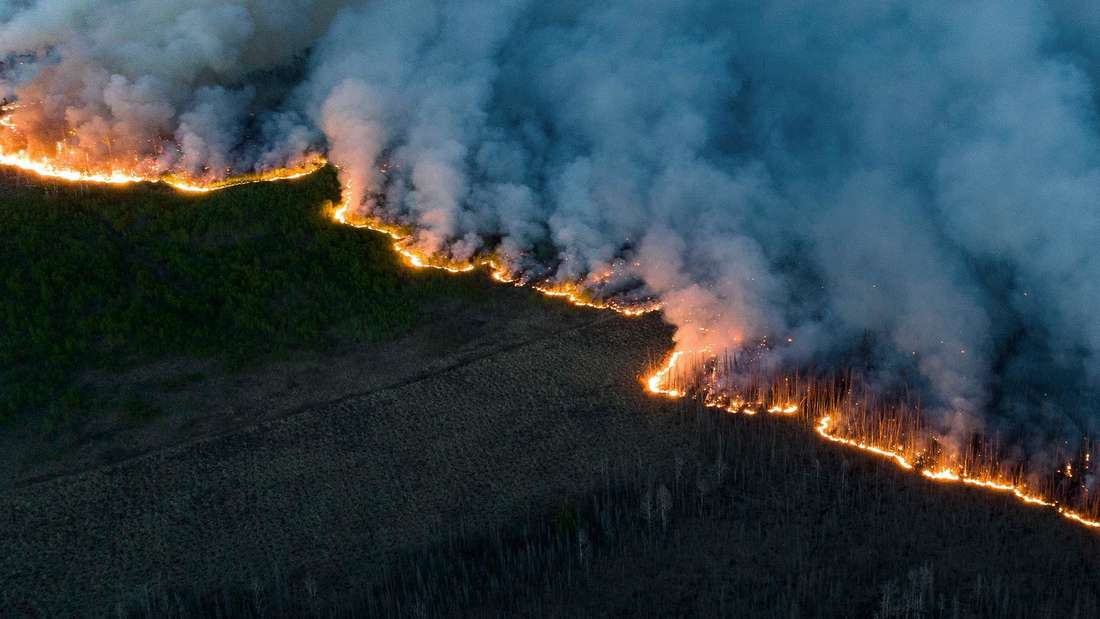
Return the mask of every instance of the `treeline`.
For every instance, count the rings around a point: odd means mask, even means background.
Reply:
[[[410,328],[424,299],[441,289],[463,285],[432,273],[411,273],[399,266],[384,237],[332,223],[330,210],[340,191],[334,171],[326,169],[308,178],[290,182],[252,184],[203,195],[184,195],[164,186],[108,187],[38,183],[19,175],[0,178],[0,421],[41,406],[79,408],[85,395],[73,380],[76,370],[88,367],[120,367],[167,355],[215,356],[237,365],[292,347],[323,346],[336,340],[380,340]]]

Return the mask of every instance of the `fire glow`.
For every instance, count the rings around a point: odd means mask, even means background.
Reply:
[[[189,193],[205,193],[251,183],[291,180],[311,175],[327,165],[325,158],[316,153],[305,156],[303,161],[291,167],[269,169],[261,172],[231,175],[231,170],[225,170],[225,178],[214,175],[202,178],[171,172],[160,173],[155,157],[149,156],[129,161],[113,157],[107,162],[83,152],[69,143],[68,136],[74,133],[70,128],[55,144],[53,157],[39,154],[40,148],[28,152],[29,138],[20,130],[19,115],[25,108],[17,102],[10,102],[5,99],[0,107],[0,166],[10,167],[46,180],[109,185],[128,185],[142,183],[155,183],[167,185],[178,191]],[[79,165],[74,162],[82,159],[86,165]]]
[[[1023,504],[1053,509],[1062,517],[1090,528],[1100,528],[1100,520],[1087,517],[1080,511],[1072,509],[1043,494],[1028,488],[1023,482],[1003,479],[992,475],[973,475],[962,472],[965,467],[948,463],[928,466],[923,462],[922,453],[912,453],[903,446],[890,447],[882,443],[841,435],[835,412],[822,415],[815,420],[811,417],[804,417],[811,423],[816,434],[825,441],[867,453],[891,462],[902,470],[918,473],[924,478],[936,483],[959,484],[991,492],[1009,494]],[[646,388],[652,395],[676,399],[689,396],[688,390],[675,384],[673,380],[681,364],[685,363],[685,353],[677,350],[669,356],[666,362],[645,379]],[[733,413],[755,414],[761,410],[761,403],[748,404],[738,397],[723,398],[706,391],[698,400],[705,406]],[[801,411],[796,403],[774,405],[766,410],[773,414],[795,415]],[[1072,479],[1072,463],[1067,463],[1063,474]],[[708,351],[696,351],[696,354],[714,356]],[[1090,460],[1087,453],[1084,460]],[[990,470],[997,468],[989,465]]]
[[[11,154],[0,151],[0,165],[17,169],[48,180],[82,183],[117,185],[127,185],[141,183],[157,183],[167,185],[179,191],[189,193],[206,193],[241,185],[259,182],[269,182],[291,180],[311,175],[325,166],[325,160],[319,156],[314,156],[296,168],[277,168],[259,173],[236,176],[221,180],[194,180],[176,175],[146,176],[133,172],[114,170],[106,172],[83,171],[58,165],[51,162],[32,158],[22,152]]]
[[[916,472],[932,482],[958,484],[1011,495],[1024,504],[1053,509],[1062,517],[1090,528],[1100,528],[1100,520],[1094,520],[1016,482],[989,476],[974,476],[962,473],[963,468],[947,465],[931,467],[917,464],[919,454],[908,453],[904,447],[891,448],[884,444],[846,436],[840,433],[835,411],[812,420],[809,411],[791,398],[791,390],[772,395],[773,402],[767,403],[760,397],[752,399],[706,390],[698,400],[706,407],[732,414],[753,415],[760,413],[809,419],[815,432],[822,440],[873,455],[889,461],[904,470]],[[411,244],[412,236],[405,230],[378,220],[350,221],[345,203],[335,209],[331,216],[339,223],[380,232],[393,239],[392,248],[409,268],[440,270],[455,274],[485,269],[495,281],[520,286],[526,285],[549,297],[561,298],[574,305],[616,312],[626,316],[638,316],[662,309],[656,301],[636,305],[591,299],[577,283],[528,282],[512,273],[496,259],[485,257],[469,262],[454,262],[418,251]],[[220,180],[193,180],[171,175],[147,176],[125,171],[86,172],[31,158],[22,153],[11,154],[0,151],[0,165],[13,168],[50,180],[79,183],[126,185],[141,183],[161,183],[182,192],[205,193],[251,183],[290,180],[311,175],[329,164],[322,157],[316,156],[297,168],[278,169]],[[665,362],[643,381],[647,391],[654,396],[677,399],[699,395],[677,385],[674,377],[689,354],[715,357],[708,351],[685,352],[678,350],[671,353]],[[0,116],[0,125],[11,128],[9,119]],[[1066,475],[1072,478],[1072,464],[1066,466]]]
[[[454,274],[467,273],[480,269],[486,270],[494,281],[529,287],[548,297],[561,298],[576,306],[612,311],[628,317],[635,317],[660,310],[660,305],[654,301],[634,304],[621,303],[614,300],[599,300],[590,298],[578,283],[529,282],[511,272],[499,261],[490,257],[483,257],[467,262],[455,262],[418,251],[412,244],[412,235],[395,226],[370,218],[353,222],[348,216],[348,205],[342,204],[333,211],[333,220],[354,227],[368,229],[388,235],[393,241],[392,248],[399,255],[406,266],[417,269],[435,269]]]
[[[708,391],[698,400],[706,407],[732,414],[755,415],[762,412],[773,415],[795,415],[801,410],[798,403],[786,400],[769,404],[759,398],[747,399],[743,396],[734,396]],[[685,351],[674,351],[663,365],[643,381],[647,390],[651,395],[677,399],[687,396],[689,391],[673,385],[673,376],[685,355]],[[701,355],[705,357],[716,357],[710,351],[702,350],[686,353]]]

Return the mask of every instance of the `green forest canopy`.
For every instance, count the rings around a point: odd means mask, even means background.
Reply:
[[[35,182],[22,176],[0,177],[0,409],[0,420],[60,398],[78,398],[71,383],[74,371],[88,367],[119,367],[166,355],[199,355],[241,364],[288,348],[324,346],[335,339],[382,340],[404,331],[416,321],[419,306],[429,297],[464,284],[439,274],[410,271],[400,267],[384,236],[335,224],[329,215],[340,191],[334,170],[327,168],[302,180],[247,185],[203,195],[182,194],[162,185],[110,187]]]

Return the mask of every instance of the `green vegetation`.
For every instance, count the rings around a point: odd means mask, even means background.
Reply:
[[[235,366],[296,347],[322,347],[334,341],[386,339],[411,327],[428,296],[463,285],[440,275],[403,270],[381,236],[335,224],[330,220],[331,204],[340,194],[334,171],[328,169],[296,181],[241,186],[209,194],[185,195],[163,186],[111,188],[37,183],[19,175],[0,179],[0,403],[0,422],[28,409],[43,409],[51,424],[61,423],[88,398],[73,383],[74,372],[86,367],[121,367],[169,354],[220,358]]]

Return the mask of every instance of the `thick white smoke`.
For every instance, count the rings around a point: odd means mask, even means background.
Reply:
[[[246,169],[260,165],[284,165],[303,155],[302,123],[276,133],[269,126],[286,123],[286,114],[273,114],[270,108],[292,84],[281,84],[277,68],[295,61],[327,28],[340,3],[293,0],[223,2],[214,0],[196,1],[132,0],[21,2],[0,2],[0,59],[7,57],[1,94],[17,96],[21,105],[17,115],[18,135],[0,135],[4,149],[25,151],[34,158],[47,158],[94,171],[117,167],[149,174],[171,171],[204,177],[224,177],[227,168]],[[241,147],[246,133],[271,140],[263,149]]]
[[[779,363],[827,363],[858,348],[884,379],[915,382],[945,430],[982,428],[1047,440],[1098,429],[1088,396],[1100,381],[1100,205],[1100,129],[1097,125],[1100,7],[1080,0],[998,2],[695,2],[512,2],[424,0],[357,2],[0,1],[0,56],[8,55],[1,88],[42,109],[32,129],[51,145],[58,132],[72,131],[81,154],[156,154],[159,167],[205,174],[231,168],[281,165],[320,145],[341,171],[353,213],[411,225],[419,248],[459,261],[491,252],[520,273],[586,283],[596,294],[657,295],[683,349],[738,347],[770,337]]]

